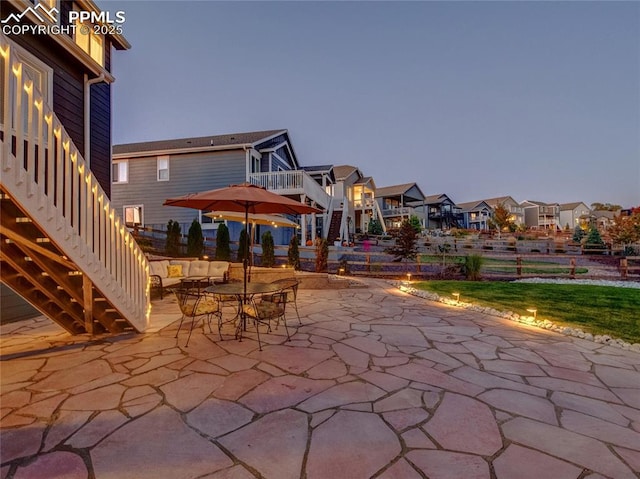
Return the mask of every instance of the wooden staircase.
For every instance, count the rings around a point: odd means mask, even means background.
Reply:
[[[21,60],[4,36],[0,34],[1,90],[3,109],[0,113],[0,266],[0,279],[44,314],[72,334],[109,332],[118,333],[129,330],[142,331],[149,325],[150,301],[149,267],[146,258],[111,205],[106,195],[58,119],[45,103],[33,83],[23,71]]]
[[[341,230],[343,211],[341,210],[334,210],[332,213],[327,237],[327,241],[331,244],[338,238],[340,238],[341,234]]]

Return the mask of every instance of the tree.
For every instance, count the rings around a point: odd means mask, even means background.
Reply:
[[[408,220],[405,220],[401,225],[398,235],[396,238],[395,245],[385,249],[385,252],[396,256],[402,259],[415,259],[417,255],[417,232]]]
[[[239,236],[239,244],[237,254],[237,262],[243,262],[248,259],[249,247],[249,238],[247,233],[245,229],[242,229]]]
[[[617,215],[613,219],[613,224],[609,227],[608,231],[612,239],[615,244],[620,244],[626,247],[633,243],[640,242],[640,207],[632,209],[630,216]]]
[[[605,248],[605,244],[601,237],[601,236],[597,228],[591,228],[588,233],[585,240],[584,247],[585,250],[602,250]],[[600,254],[600,251],[596,252]]]
[[[585,232],[578,224],[574,229],[572,240],[577,243],[580,243],[585,235],[587,234]]]
[[[328,265],[328,245],[327,240],[323,238],[319,238],[316,242],[316,251],[315,272],[323,272],[327,271]]]
[[[489,221],[490,228],[494,228],[498,230],[499,236],[501,231],[511,231],[515,225],[513,217],[511,213],[507,207],[503,204],[498,204],[493,210],[493,214]]]
[[[598,211],[618,211],[622,209],[620,205],[608,203],[602,203],[596,202],[591,204],[591,210]]]
[[[409,219],[409,222],[416,232],[419,235],[422,231],[422,225],[420,219],[415,215],[411,215]]]
[[[301,269],[299,249],[298,246],[298,239],[296,234],[293,234],[291,239],[289,243],[288,256],[288,264],[294,268],[294,270],[299,270]]]
[[[379,220],[375,219],[371,219],[368,225],[368,234],[375,235],[382,235],[384,231],[382,226]]]
[[[166,255],[175,257],[179,256],[180,248],[181,229],[180,225],[177,221],[169,220],[167,226],[165,248]]]
[[[197,219],[194,219],[190,227],[188,232],[187,247],[187,256],[192,257],[198,257],[202,254],[204,247],[204,239],[201,226]]]
[[[229,261],[231,257],[230,241],[230,237],[228,227],[223,223],[218,226],[216,237],[216,249],[215,258],[216,260]]]
[[[274,243],[272,235],[270,231],[267,231],[261,235],[262,251],[262,266],[267,267],[274,267],[275,263]]]

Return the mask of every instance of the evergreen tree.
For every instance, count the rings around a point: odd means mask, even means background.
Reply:
[[[409,222],[416,232],[419,235],[422,231],[422,225],[419,218],[415,215],[411,215],[409,219]]]
[[[204,247],[204,239],[201,226],[197,219],[194,219],[190,227],[188,232],[187,247],[187,256],[192,257],[198,257],[202,254]]]
[[[395,245],[386,249],[385,252],[394,255],[403,259],[415,259],[417,255],[417,233],[409,221],[405,220],[402,224],[395,242]]]
[[[601,236],[597,228],[591,228],[589,231],[585,240],[584,247],[585,250],[601,250],[605,249],[605,244],[601,237]]]
[[[247,232],[243,229],[242,229],[239,236],[239,244],[237,254],[237,262],[244,262],[245,259],[248,259],[249,247],[249,238]]]
[[[327,271],[328,265],[328,244],[326,239],[323,238],[316,242],[316,257],[315,268],[316,272],[323,272]]]
[[[574,228],[574,231],[572,239],[574,242],[579,243],[583,240],[582,239],[586,234],[584,230],[578,225]]]
[[[177,221],[169,220],[167,226],[165,247],[165,251],[168,256],[176,257],[179,256],[180,248],[180,243],[181,229],[180,225]]]
[[[379,220],[375,219],[371,219],[368,225],[368,234],[375,235],[382,235],[383,233],[383,229],[381,224]]]
[[[230,238],[228,227],[223,223],[218,226],[216,237],[216,245],[215,260],[229,261],[231,259]]]
[[[299,249],[298,246],[298,239],[296,234],[293,234],[289,244],[288,255],[288,264],[294,268],[294,270],[299,270],[301,269]]]
[[[274,241],[270,231],[267,231],[261,235],[262,251],[262,266],[267,267],[273,267],[275,264]]]

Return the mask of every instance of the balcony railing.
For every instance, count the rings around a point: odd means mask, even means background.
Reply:
[[[255,185],[261,186],[276,193],[284,195],[299,195],[303,194],[313,201],[320,207],[326,209],[329,205],[331,197],[318,182],[313,179],[308,173],[302,170],[285,171],[256,173],[249,174],[249,182]]]
[[[386,208],[382,209],[382,214],[384,218],[410,216],[416,213],[414,207],[397,207],[395,208]]]

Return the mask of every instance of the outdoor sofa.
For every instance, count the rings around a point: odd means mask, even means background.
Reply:
[[[209,283],[216,282],[227,282],[229,277],[229,267],[230,263],[226,261],[190,260],[182,260],[176,259],[168,260],[156,260],[150,261],[150,267],[151,289],[159,292],[162,299],[164,287],[166,288],[180,284],[185,280],[191,279],[195,280],[199,279],[204,280]]]

